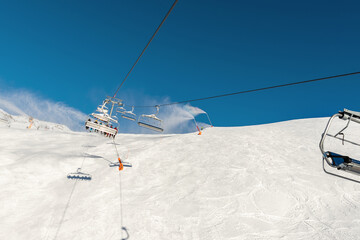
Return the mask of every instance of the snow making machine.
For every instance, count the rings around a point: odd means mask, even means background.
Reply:
[[[359,147],[360,145],[353,140],[346,139],[344,131],[350,126],[350,122],[360,124],[360,112],[357,112],[345,109],[337,113],[332,116],[329,120],[322,136],[319,146],[322,153],[323,165],[323,169],[325,173],[355,182],[360,183],[360,181],[352,177],[341,174],[336,173],[332,171],[327,170],[325,166],[327,165],[337,170],[346,172],[354,174],[360,176],[360,160],[351,157],[347,154],[331,151],[325,150],[324,143],[327,138],[337,139],[342,145],[349,144],[353,146]],[[335,134],[330,134],[329,131],[334,119],[339,119],[344,121],[345,126],[339,131]]]
[[[74,173],[69,173],[67,176],[68,179],[74,179],[85,180],[90,181],[92,178],[93,177],[89,174],[81,172],[81,168],[78,168],[76,172]]]
[[[105,135],[109,135],[115,137],[118,131],[117,128],[112,126],[114,123],[114,125],[118,123],[117,116],[113,115],[113,111],[116,106],[122,106],[122,100],[112,97],[107,97],[109,98],[105,99],[102,105],[98,106],[96,112],[89,115],[89,119],[85,122],[85,125],[86,129],[92,132],[96,132],[101,133]],[[111,107],[109,113],[108,105]]]
[[[157,110],[158,111],[154,114],[149,115],[143,114],[139,117],[138,121],[138,125],[155,131],[162,132],[163,132],[163,123],[161,119],[160,119],[156,116],[159,112],[159,106],[155,106]]]

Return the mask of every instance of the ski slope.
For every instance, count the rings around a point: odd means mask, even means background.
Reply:
[[[14,240],[65,239],[120,239],[125,236],[121,222],[128,230],[131,239],[204,239],[358,239],[360,232],[360,185],[330,176],[323,172],[318,144],[327,119],[305,119],[255,126],[223,128],[217,127],[206,129],[200,137],[195,133],[175,135],[141,135],[119,134],[115,140],[122,159],[133,164],[133,168],[126,168],[121,172],[122,202],[122,213],[120,203],[119,170],[108,167],[109,161],[116,161],[117,157],[111,140],[93,134],[68,131],[49,131],[45,129],[27,129],[23,127],[8,127],[0,123],[0,147],[1,151],[0,172],[0,239]],[[92,182],[67,180],[66,175],[80,167],[85,156],[83,171],[92,174]]]

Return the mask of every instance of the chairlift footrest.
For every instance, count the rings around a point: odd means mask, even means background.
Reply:
[[[346,166],[350,164],[355,164],[360,166],[360,161],[353,159],[347,156],[342,155],[332,152],[326,152],[326,156],[331,158],[333,163],[332,165],[338,168],[343,169],[345,165]]]

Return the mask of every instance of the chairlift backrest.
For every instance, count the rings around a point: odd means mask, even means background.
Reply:
[[[355,122],[360,123],[360,112],[357,112],[346,109],[343,109],[345,110],[338,113],[342,116],[339,117],[344,120],[350,120]]]

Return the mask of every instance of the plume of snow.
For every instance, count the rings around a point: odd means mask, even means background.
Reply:
[[[37,119],[45,121],[52,122],[65,125],[74,130],[82,130],[84,122],[87,117],[87,115],[78,110],[68,106],[63,103],[59,102],[55,102],[50,100],[39,97],[32,93],[24,90],[18,91],[9,91],[5,93],[0,93],[0,108],[12,114],[17,115],[24,115],[31,116]]]
[[[195,117],[196,116],[201,114],[205,114],[207,113],[203,110],[197,107],[192,106],[189,104],[186,105],[185,104],[183,108],[193,116]]]

